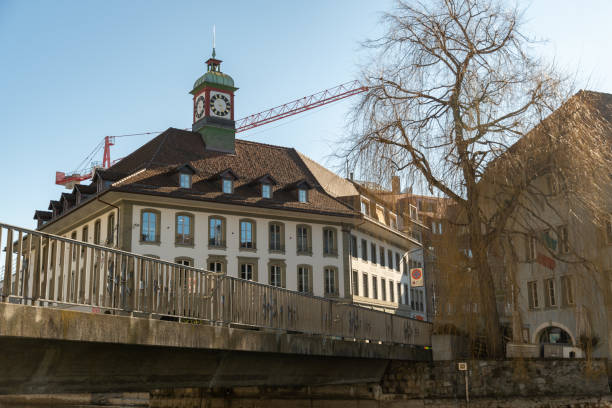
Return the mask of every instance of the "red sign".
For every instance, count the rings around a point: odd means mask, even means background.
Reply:
[[[536,262],[545,267],[554,271],[556,264],[555,260],[543,254],[539,253],[537,255]]]

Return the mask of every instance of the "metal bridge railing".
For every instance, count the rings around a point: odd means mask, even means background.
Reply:
[[[250,326],[377,342],[419,345],[430,345],[431,327],[429,323],[324,298],[306,295],[280,288],[248,281],[115,249],[74,240],[0,223],[0,248],[5,249],[3,282],[0,301],[47,307],[73,307],[85,311],[118,311],[158,318],[165,316],[190,319],[217,324]]]

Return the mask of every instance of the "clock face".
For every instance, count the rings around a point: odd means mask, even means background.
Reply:
[[[221,117],[228,117],[231,111],[231,107],[230,96],[227,94],[217,92],[211,93],[210,102],[210,108],[213,115]]]
[[[196,119],[200,119],[203,117],[205,110],[205,100],[204,95],[200,95],[196,100],[195,105],[195,115]]]

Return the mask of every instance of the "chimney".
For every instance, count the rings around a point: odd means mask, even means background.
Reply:
[[[349,176],[351,181],[353,181],[354,177],[354,173],[352,172],[350,172],[350,176]]]
[[[395,194],[399,194],[401,190],[400,177],[398,176],[392,176],[391,181],[392,193]]]

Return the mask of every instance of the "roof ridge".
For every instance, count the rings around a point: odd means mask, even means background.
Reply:
[[[264,143],[252,141],[250,141],[242,139],[235,139],[235,142],[238,142],[246,144],[251,144],[263,146],[273,148],[285,150],[290,150],[294,148],[283,146],[275,145]]]

